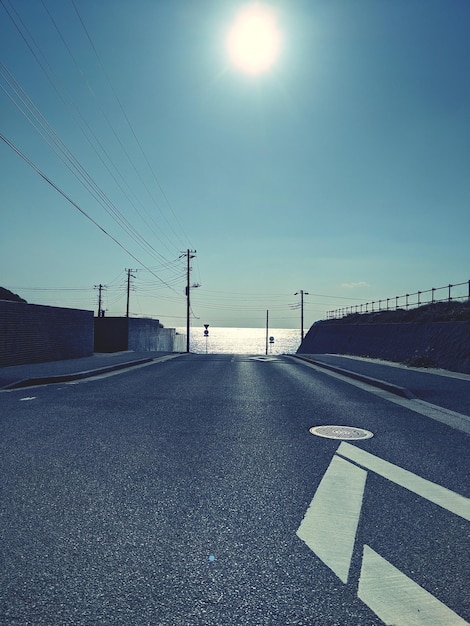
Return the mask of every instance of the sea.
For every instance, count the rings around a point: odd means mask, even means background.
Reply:
[[[205,327],[192,327],[190,331],[190,351],[197,354],[243,354],[266,355],[266,328],[252,328],[208,327],[208,337],[204,336]],[[268,329],[268,355],[283,354],[292,354],[296,352],[301,342],[301,336],[300,329]],[[186,334],[186,327],[176,329],[178,333]]]

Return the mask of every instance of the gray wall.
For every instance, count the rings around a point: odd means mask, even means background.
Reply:
[[[180,334],[175,332],[175,334],[173,346],[173,352],[182,352],[180,353],[186,352],[186,334]]]
[[[159,342],[160,348],[158,349],[162,351],[177,352],[186,352],[186,335],[178,334],[174,328],[161,328],[159,336]]]
[[[130,350],[139,351],[160,351],[160,336],[161,326],[158,320],[138,318],[129,318],[128,335],[128,346]]]
[[[115,352],[124,350],[174,352],[184,351],[185,336],[176,334],[175,329],[162,327],[158,320],[141,318],[109,317],[95,318],[95,352]]]
[[[355,324],[318,322],[311,327],[298,350],[298,354],[320,354],[324,353],[356,355],[400,362],[418,363],[422,361],[441,368],[470,374],[470,322],[449,322],[369,324]]]
[[[0,300],[0,367],[23,364],[84,357],[93,354],[93,312],[82,310],[53,307]]]
[[[94,351],[102,353],[111,352],[116,352],[128,350],[128,318],[124,317],[94,318]]]

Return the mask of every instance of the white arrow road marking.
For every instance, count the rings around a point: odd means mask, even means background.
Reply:
[[[467,622],[411,579],[401,572],[373,550],[365,544],[358,590],[358,596],[386,625],[401,626],[468,626]]]
[[[309,547],[340,579],[343,583],[347,584],[361,510],[368,470],[373,472],[470,522],[470,499],[441,486],[343,441],[323,477],[301,524],[296,533]],[[357,596],[388,625],[398,626],[460,626],[467,623],[444,604],[391,564],[368,546],[364,546],[362,565]]]
[[[361,509],[366,477],[366,471],[336,456],[334,456],[316,492],[313,500],[298,530],[297,534],[322,561],[333,570],[343,583],[347,583],[349,570],[353,552],[356,533]]]
[[[465,497],[435,483],[422,478],[411,472],[347,443],[342,442],[336,453],[370,470],[420,496],[465,519],[470,522],[470,499]]]

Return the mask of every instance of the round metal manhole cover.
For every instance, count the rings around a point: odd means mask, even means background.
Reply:
[[[354,427],[330,425],[323,425],[310,428],[309,432],[314,435],[327,438],[343,440],[361,440],[373,437],[373,433],[364,429]]]

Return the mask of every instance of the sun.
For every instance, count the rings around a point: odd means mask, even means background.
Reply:
[[[281,46],[281,36],[277,23],[276,14],[272,8],[258,3],[253,3],[241,10],[228,34],[227,44],[229,56],[234,65],[246,73],[256,75],[268,70],[276,60],[279,54]]]

